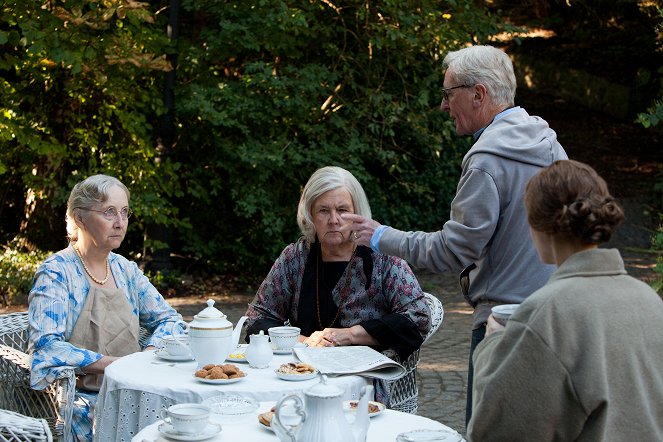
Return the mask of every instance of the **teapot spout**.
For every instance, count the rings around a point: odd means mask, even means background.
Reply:
[[[371,384],[361,388],[361,394],[357,406],[355,421],[351,425],[354,438],[354,442],[365,442],[367,437],[368,430],[370,423],[368,409],[370,397],[373,397],[373,387]]]
[[[237,348],[242,329],[242,327],[244,323],[248,318],[247,316],[242,316],[238,321],[233,331],[232,336],[232,346],[229,348],[233,349]]]

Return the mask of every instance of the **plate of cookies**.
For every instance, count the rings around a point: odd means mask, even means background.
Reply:
[[[319,373],[317,369],[311,365],[300,362],[291,362],[280,365],[275,371],[276,375],[281,379],[289,381],[301,381],[311,379],[317,376]]]
[[[193,374],[196,380],[206,383],[213,384],[225,384],[237,382],[244,378],[246,374],[233,364],[207,364]]]

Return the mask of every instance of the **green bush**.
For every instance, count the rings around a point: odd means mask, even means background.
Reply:
[[[3,248],[2,252],[0,255],[0,303],[4,306],[22,304],[27,304],[27,296],[32,286],[34,276],[39,264],[51,254],[51,252],[43,251],[26,251],[21,246],[19,240],[15,240]]]
[[[442,76],[441,61],[446,52],[471,43],[484,43],[500,30],[497,19],[472,0],[457,0],[452,2],[393,0],[378,2],[351,0],[312,2],[273,0],[182,0],[178,40],[167,39],[168,2],[77,0],[54,2],[7,0],[0,7],[0,185],[0,243],[20,233],[35,247],[52,250],[64,247],[64,204],[74,182],[99,171],[117,176],[131,189],[134,213],[121,254],[140,259],[166,239],[174,253],[216,272],[250,272],[264,274],[283,247],[297,238],[296,206],[302,186],[316,168],[334,164],[352,171],[365,187],[377,220],[405,229],[437,230],[446,219],[468,139],[455,137],[452,121],[439,110]],[[151,236],[154,225],[169,226],[171,239]],[[178,62],[173,91],[168,88],[173,60]],[[166,107],[173,92],[174,107]]]

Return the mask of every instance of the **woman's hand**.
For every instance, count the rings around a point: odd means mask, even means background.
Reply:
[[[321,347],[359,345],[379,345],[378,341],[373,338],[361,325],[356,325],[349,328],[325,328],[324,330],[315,332],[304,342],[310,346]]]
[[[495,332],[502,331],[505,329],[505,326],[501,324],[496,320],[494,318],[491,314],[488,318],[486,326],[486,331],[485,336],[487,336]]]
[[[324,331],[316,331],[302,342],[310,347],[326,347],[333,346],[333,344],[328,338],[323,335]]]

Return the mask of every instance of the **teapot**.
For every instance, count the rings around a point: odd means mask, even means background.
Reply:
[[[254,334],[250,335],[250,341],[245,353],[245,358],[251,368],[267,368],[273,356],[273,351],[269,341],[270,337],[264,334],[264,330],[260,330],[258,334]]]
[[[209,299],[207,303],[207,307],[197,314],[189,324],[183,321],[178,321],[175,325],[182,324],[188,334],[188,339],[192,355],[196,359],[199,368],[208,364],[223,364],[229,353],[237,347],[243,324],[248,317],[242,315],[234,329],[232,324],[223,313],[214,307],[215,300]]]
[[[344,413],[342,397],[343,392],[339,387],[329,384],[326,375],[322,375],[320,382],[304,392],[305,400],[296,395],[285,396],[277,403],[271,425],[281,442],[365,442],[369,425],[368,406],[369,396],[372,396],[373,386],[366,386],[362,387],[354,421],[349,423]]]

